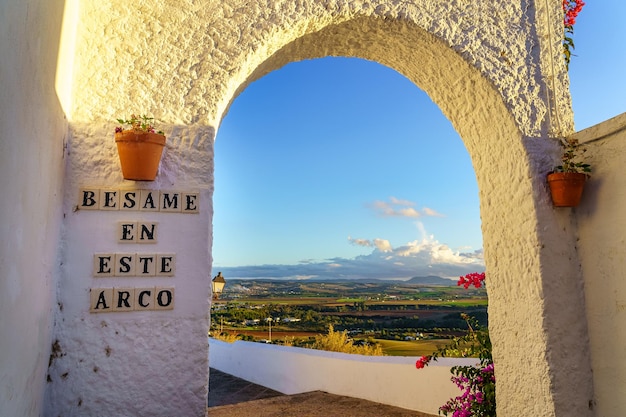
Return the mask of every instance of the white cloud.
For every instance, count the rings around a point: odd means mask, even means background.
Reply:
[[[436,217],[445,217],[444,215],[430,208],[426,207],[425,206],[422,210],[423,214],[427,216]]]
[[[358,239],[360,238],[353,239],[353,238],[349,236],[348,239],[350,243],[354,245],[368,247],[372,247],[373,245],[371,241],[366,239]]]
[[[297,275],[293,278],[296,280],[305,280],[309,279],[314,278],[316,277],[313,275]]]
[[[391,243],[387,240],[383,239],[376,238],[378,239],[374,239],[374,244],[378,250],[382,251],[383,252],[387,252],[392,251]]]
[[[395,205],[412,206],[416,205],[414,204],[416,203],[406,200],[397,199],[396,197],[391,196],[390,198],[390,202]]]
[[[394,248],[388,240],[379,238],[373,240],[348,238],[351,244],[373,248],[371,253],[353,258],[336,258],[319,261],[308,260],[297,265],[264,265],[258,266],[224,267],[214,266],[220,269],[227,278],[258,278],[295,279],[304,277],[354,279],[364,278],[375,279],[409,279],[413,277],[433,275],[455,279],[468,273],[484,271],[483,249],[471,251],[454,250],[447,245],[439,242],[432,235],[428,235],[422,223],[416,222],[422,238]]]
[[[416,204],[416,203],[406,200],[399,199],[393,196],[389,198],[389,202],[377,200],[368,205],[379,215],[383,217],[399,217],[418,218],[423,216],[444,217],[444,216],[433,209],[425,207],[420,210],[413,208]]]
[[[404,208],[402,209],[396,210],[395,213],[400,216],[405,217],[420,217],[421,215],[418,211],[413,208]]]
[[[377,238],[373,240],[355,238],[347,237],[350,243],[358,246],[369,247],[376,247],[379,251],[386,252],[393,250],[389,241],[385,239],[381,239]]]

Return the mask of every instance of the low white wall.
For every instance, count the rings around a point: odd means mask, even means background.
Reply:
[[[330,393],[364,399],[380,403],[437,415],[439,407],[452,397],[459,395],[461,392],[451,381],[450,367],[475,363],[476,359],[457,359],[443,358],[420,370],[415,368],[416,357],[365,356],[241,341],[232,344],[209,338],[209,363],[213,368],[286,394],[294,394],[319,390]]]

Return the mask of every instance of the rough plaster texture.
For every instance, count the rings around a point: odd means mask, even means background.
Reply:
[[[351,56],[374,60],[395,69],[426,91],[453,123],[472,157],[480,190],[486,265],[489,272],[490,315],[498,377],[499,413],[505,416],[534,415],[585,415],[593,391],[590,382],[589,355],[583,309],[582,282],[569,215],[553,211],[548,201],[544,177],[558,155],[554,136],[573,130],[564,64],[560,58],[561,19],[559,2],[538,1],[381,1],[273,1],[253,2],[233,0],[196,2],[161,1],[131,4],[120,1],[82,1],[79,12],[73,89],[72,120],[83,122],[111,119],[132,108],[144,109],[162,120],[178,124],[201,124],[216,128],[232,100],[253,80],[291,61],[333,55]]]
[[[262,73],[292,61],[331,54],[367,57],[422,67],[435,75],[446,63],[442,60],[436,69],[422,58],[438,59],[439,52],[422,57],[423,44],[437,40],[448,46],[479,71],[499,91],[521,130],[526,136],[539,136],[558,126],[549,126],[548,107],[554,107],[559,115],[560,129],[570,133],[573,129],[567,86],[561,80],[566,79],[566,71],[559,52],[562,32],[560,3],[540,0],[503,2],[496,0],[442,2],[429,0],[399,1],[384,0],[366,1],[309,0],[296,2],[289,0],[248,1],[244,0],[166,1],[148,1],[137,4],[116,0],[82,0],[80,6],[72,117],[81,121],[113,118],[128,105],[129,96],[137,107],[158,110],[158,118],[175,123],[217,125],[229,104],[239,91]],[[346,37],[315,43],[297,53],[280,51],[299,39],[334,27],[347,28]],[[417,60],[411,63],[396,50],[387,47],[392,34],[386,32],[390,26],[402,26],[407,39],[399,39]],[[404,74],[402,66],[392,65]],[[282,61],[267,60],[282,57]]]
[[[57,251],[62,218],[61,212],[63,177],[63,147],[67,126],[54,90],[54,75],[61,22],[63,1],[49,0],[0,1],[0,139],[0,189],[3,196],[0,200],[0,325],[0,416],[40,416],[43,410],[46,369],[49,355],[57,271]]]
[[[205,336],[209,328],[210,262],[212,203],[212,128],[164,126],[167,142],[157,179],[153,182],[123,181],[113,137],[115,125],[92,124],[70,124],[71,138],[67,151],[66,187],[64,208],[65,226],[61,242],[63,249],[63,264],[58,290],[53,354],[48,374],[47,407],[45,416],[83,415],[147,416],[168,415],[200,416],[205,414],[208,388],[208,348]],[[79,188],[83,186],[120,189],[147,189],[200,192],[200,214],[128,211],[104,211],[76,210]],[[89,313],[89,288],[137,287],[175,287],[174,310],[129,312],[98,314]],[[174,277],[125,277],[93,278],[92,273],[92,260],[95,253],[133,252],[176,253],[176,269]],[[154,244],[118,244],[117,237],[117,221],[158,222],[158,242]]]
[[[623,210],[626,200],[626,182],[621,172],[626,156],[626,114],[622,114],[597,126],[579,132],[575,135],[587,148],[587,158],[593,169],[592,175],[585,188],[582,202],[575,212],[579,230],[579,245],[585,279],[585,292],[592,356],[593,378],[596,396],[596,416],[617,416],[626,415],[626,398],[622,394],[626,388],[626,363],[623,359],[626,355],[626,285],[624,278],[626,267],[625,245],[626,231],[626,217]]]
[[[3,182],[3,188],[19,197],[20,206],[3,207],[3,227],[9,227],[2,254],[18,270],[2,283],[0,343],[11,349],[11,363],[2,358],[2,397],[16,414],[39,414],[47,353],[55,340],[45,415],[202,415],[206,398],[206,338],[211,237],[212,154],[214,135],[230,103],[250,82],[289,62],[331,55],[351,56],[374,60],[399,71],[430,95],[455,126],[471,155],[479,185],[490,298],[490,327],[493,335],[500,416],[593,416],[588,404],[593,396],[580,264],[575,243],[576,218],[568,211],[551,209],[544,177],[557,158],[556,136],[571,133],[573,126],[565,68],[560,57],[560,2],[540,1],[326,0],[209,0],[124,2],[120,0],[76,0],[78,6],[71,102],[67,116],[73,121],[64,186],[65,233],[58,239],[62,123],[59,107],[51,95],[53,59],[61,2],[2,3],[2,19],[3,76],[10,74],[8,94],[17,100],[2,100],[2,131],[15,133],[9,141],[2,140]],[[183,189],[196,188],[202,193],[203,213],[175,223],[194,237],[190,241],[171,233],[157,245],[180,255],[175,285],[177,308],[171,313],[122,313],[100,317],[86,312],[87,289],[95,286],[90,274],[90,256],[113,241],[103,235],[117,215],[99,212],[97,219],[72,209],[78,184],[118,187],[124,185],[115,157],[109,121],[135,110],[149,113],[170,124],[172,144],[168,147],[156,188]],[[49,337],[49,315],[55,281],[54,250],[61,249],[63,265],[59,276],[55,336]],[[40,167],[39,174],[20,179],[4,171],[11,167]],[[28,289],[35,295],[36,308],[19,301]],[[40,152],[38,157],[15,157],[30,147]],[[37,337],[19,331],[24,320],[27,329],[36,329]],[[29,27],[44,27],[39,33],[21,31]],[[39,239],[43,225],[51,241]],[[595,400],[615,400],[609,393]],[[27,96],[17,97],[23,86]],[[33,398],[23,394],[34,389]]]

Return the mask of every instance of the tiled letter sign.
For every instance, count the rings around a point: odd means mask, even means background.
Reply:
[[[195,214],[199,213],[199,193],[195,192],[166,191],[152,190],[138,190],[104,189],[85,187],[79,190],[77,209],[82,210],[104,210],[137,211],[172,213],[186,213]]]
[[[164,254],[122,253],[99,253],[94,254],[93,265],[93,277],[110,277],[114,276],[125,277],[151,277],[149,276],[171,277],[175,275],[176,255],[172,253]]]
[[[158,223],[152,222],[147,223],[141,222],[118,222],[118,231],[117,235],[118,239],[118,243],[157,243],[157,227]]]
[[[174,297],[175,291],[174,287],[158,287],[136,288],[94,288],[90,289],[90,313],[97,313],[139,311],[174,310]]]
[[[169,213],[199,213],[199,193],[195,192],[164,191],[158,190],[127,190],[111,188],[83,187],[79,191],[77,210],[106,211],[131,211]],[[90,313],[174,310],[174,287],[134,287],[129,283],[122,287],[90,289]],[[98,278],[123,277],[138,277],[142,278],[175,276],[176,266],[176,253],[165,253],[107,252],[94,254],[92,262],[92,276]],[[156,244],[159,222],[127,221],[117,221],[116,228],[116,239],[118,244]]]

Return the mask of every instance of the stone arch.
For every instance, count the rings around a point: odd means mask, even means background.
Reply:
[[[520,358],[534,357],[537,362],[533,370],[551,368],[546,357],[547,346],[537,342],[545,339],[545,329],[535,324],[541,322],[543,313],[537,294],[519,287],[514,295],[507,283],[515,275],[505,271],[515,270],[526,275],[532,287],[541,286],[541,257],[536,249],[540,245],[537,233],[538,224],[527,220],[537,219],[536,206],[528,196],[538,194],[532,180],[533,160],[524,145],[524,137],[512,114],[491,82],[453,50],[430,34],[405,22],[370,18],[356,18],[303,36],[284,46],[259,65],[237,89],[233,98],[252,81],[290,62],[326,56],[347,56],[376,61],[400,72],[427,93],[450,120],[461,137],[472,159],[480,192],[486,265],[489,272],[490,326],[494,340],[496,364],[512,373],[497,373],[501,414],[508,415],[507,409],[519,411],[519,404],[524,404],[525,412],[540,415],[554,406],[549,379],[531,374],[525,366],[520,366]],[[514,340],[511,335],[521,331],[528,337],[523,340]],[[516,184],[515,196],[511,195],[511,183]],[[363,34],[357,41],[354,33]],[[515,398],[515,405],[506,398]]]
[[[569,366],[562,362],[550,362],[545,312],[541,292],[544,256],[537,249],[543,245],[539,232],[537,203],[528,196],[539,197],[542,187],[537,170],[545,169],[546,155],[553,151],[551,142],[532,140],[520,131],[533,132],[533,125],[518,126],[513,112],[503,101],[501,94],[488,79],[451,48],[424,30],[402,21],[362,17],[336,24],[303,36],[284,46],[259,65],[235,91],[241,91],[249,82],[291,61],[326,56],[353,56],[379,62],[400,72],[425,91],[441,108],[462,138],[473,161],[481,196],[481,212],[486,261],[490,283],[490,327],[493,335],[496,363],[511,374],[497,373],[500,412],[517,414],[523,405],[525,412],[540,415],[553,412],[558,413],[571,406],[560,402],[563,393],[554,390],[555,379],[545,378],[544,372],[552,367]],[[516,275],[524,275],[530,288],[509,285]],[[534,361],[531,373],[520,359],[529,357]],[[588,389],[579,402],[586,408],[590,395]],[[516,190],[511,195],[511,184],[515,184]],[[550,373],[558,375],[560,371],[554,368]],[[521,333],[525,335],[524,340],[515,337]],[[520,384],[524,386],[524,395],[520,391]],[[529,375],[536,371],[543,375]]]
[[[557,81],[566,73],[559,54],[560,38],[551,36],[561,24],[558,3],[524,0],[503,4],[497,1],[393,2],[387,0],[343,2],[315,0],[275,0],[251,4],[242,0],[223,0],[181,9],[177,0],[147,2],[138,6],[117,0],[100,2],[81,1],[71,117],[76,128],[80,122],[115,118],[116,109],[141,108],[174,125],[173,157],[164,161],[167,183],[211,183],[212,164],[185,166],[185,158],[196,151],[195,160],[211,159],[214,134],[229,105],[250,82],[288,62],[317,57],[339,55],[374,60],[403,74],[426,92],[448,117],[466,145],[473,163],[479,188],[486,264],[489,276],[490,326],[494,342],[500,415],[583,415],[592,396],[590,373],[580,274],[569,218],[550,209],[543,178],[555,157],[556,143],[549,136],[573,130],[566,83]],[[125,64],[113,69],[103,64],[108,61]],[[119,30],[125,26],[138,29],[132,33]],[[144,26],[138,27],[136,6]],[[190,150],[193,143],[200,145],[197,151]]]

